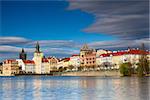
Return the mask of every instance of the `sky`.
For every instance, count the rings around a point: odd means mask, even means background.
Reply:
[[[149,0],[120,0],[122,1],[114,0],[55,0],[1,0],[0,3],[0,61],[3,61],[5,59],[14,59],[18,58],[18,55],[22,48],[24,48],[28,55],[28,59],[32,59],[35,49],[35,45],[38,40],[42,50],[45,56],[67,57],[73,54],[78,54],[83,44],[88,44],[91,48],[100,49],[117,50],[126,49],[129,47],[133,47],[135,48],[140,47],[141,43],[144,43],[147,49],[149,49]]]

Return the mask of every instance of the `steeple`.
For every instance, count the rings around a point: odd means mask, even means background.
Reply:
[[[24,50],[23,47],[21,51],[19,54],[19,58],[23,60],[26,60],[27,56],[27,55]]]
[[[22,47],[22,52],[20,53],[24,53],[24,49]]]
[[[40,52],[40,48],[39,43],[38,41],[36,44],[36,51],[34,52]]]
[[[80,49],[84,51],[85,49],[85,51],[88,50],[89,50],[89,48],[87,44],[84,44],[82,48]]]

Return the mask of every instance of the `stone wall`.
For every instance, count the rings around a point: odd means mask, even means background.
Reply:
[[[118,71],[91,71],[89,72],[67,72],[62,74],[62,76],[121,76],[120,72]]]

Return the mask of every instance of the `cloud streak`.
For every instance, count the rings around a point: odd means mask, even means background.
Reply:
[[[19,52],[20,52],[22,48],[24,48],[28,55],[28,59],[32,59],[34,51],[35,51],[35,46],[37,41],[36,40],[32,40],[21,37],[0,37],[0,59],[1,61],[5,59],[16,58],[14,59],[18,58]],[[71,40],[41,40],[37,42],[41,43],[40,44],[41,50],[46,56],[51,56],[53,55],[61,57],[61,56],[65,57],[63,56],[68,56],[72,54],[79,53],[79,50],[77,50],[78,46],[77,43]]]
[[[5,59],[14,58],[18,58],[19,52],[21,51],[22,47],[24,48],[28,55],[28,59],[32,59],[33,58],[33,54],[35,50],[35,45],[37,41],[35,40],[30,40],[25,38],[17,37],[9,38],[6,37],[2,40],[4,40],[3,43],[1,43],[0,48],[0,61],[4,60]],[[81,46],[82,47],[83,44],[81,43],[76,43],[75,41],[69,40],[41,40],[39,41],[41,48],[42,52],[47,56],[68,57],[67,56],[74,54],[79,54]],[[134,47],[139,48],[142,42],[143,43],[144,43],[147,49],[148,49],[150,42],[149,38],[144,38],[144,39],[126,40],[118,40],[104,41],[100,41],[92,42],[88,43],[88,44],[90,48],[101,49],[115,50],[122,49],[127,49],[127,47]],[[25,44],[25,46],[22,44],[24,40],[28,42],[24,42]],[[5,41],[5,39],[10,41]],[[16,44],[11,44],[14,43]],[[20,45],[18,46],[19,43]],[[18,40],[16,40],[17,38]],[[8,45],[5,45],[6,44]]]
[[[101,41],[93,42],[88,44],[89,46],[97,49],[99,48],[106,49],[116,50],[121,49],[127,49],[128,47],[139,48],[140,48],[142,43],[144,43],[147,50],[148,48],[149,50],[150,42],[149,38],[144,38],[144,39],[130,40],[120,40],[122,41],[118,40],[106,41]]]
[[[104,34],[113,35],[120,38],[125,40],[127,39],[129,40],[147,38],[149,37],[149,1],[147,0],[120,0],[122,1],[116,0],[87,0],[76,0],[78,1],[69,0],[70,4],[68,8],[70,10],[72,10],[79,9],[83,11],[94,15],[95,17],[95,22],[91,25],[83,30],[84,31],[90,33],[99,33]]]
[[[31,40],[21,37],[0,37],[0,45],[24,45],[30,42],[31,42]]]

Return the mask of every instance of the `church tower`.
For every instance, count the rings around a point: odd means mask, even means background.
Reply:
[[[26,60],[27,56],[27,54],[25,52],[23,48],[22,49],[22,50],[19,55],[19,59]]]
[[[43,54],[40,50],[40,46],[38,42],[36,44],[36,48],[35,46],[36,49],[34,53],[34,58],[33,59],[35,63],[35,70],[36,74],[41,74],[41,70],[42,62]]]

